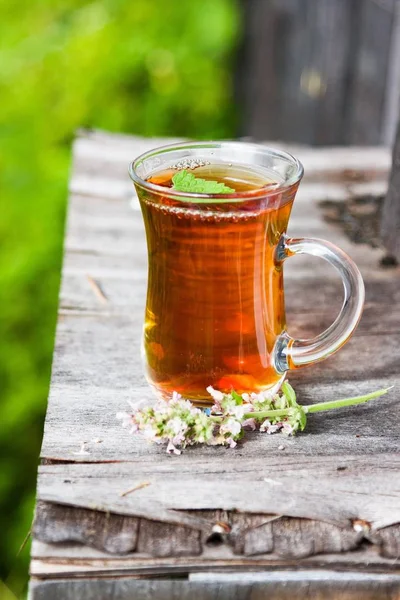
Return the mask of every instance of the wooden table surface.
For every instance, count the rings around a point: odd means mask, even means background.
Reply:
[[[141,214],[127,171],[128,162],[142,152],[169,140],[144,139],[84,131],[75,142],[59,314],[52,378],[38,478],[37,499],[32,550],[30,596],[33,600],[162,598],[206,600],[252,598],[399,598],[400,592],[400,409],[399,400],[400,295],[399,270],[378,267],[382,251],[363,244],[354,246],[339,227],[325,223],[318,201],[329,199],[343,201],[351,195],[384,193],[391,153],[383,148],[290,148],[303,162],[307,172],[295,202],[288,234],[322,237],[340,245],[358,264],[366,281],[366,307],[357,333],[341,351],[327,361],[293,374],[290,378],[304,404],[364,393],[389,385],[397,386],[387,396],[363,406],[310,416],[307,432],[293,438],[253,433],[234,450],[197,446],[176,457],[121,428],[115,414],[128,408],[127,402],[152,397],[141,372],[140,343],[147,274],[146,244]],[[286,301],[289,333],[294,336],[311,336],[329,325],[340,308],[342,293],[339,277],[319,259],[296,257],[285,264]],[[226,522],[231,532],[220,536],[217,522]],[[122,492],[144,482],[149,485],[124,496]]]

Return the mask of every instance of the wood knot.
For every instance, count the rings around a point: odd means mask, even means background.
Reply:
[[[354,169],[346,168],[348,169],[343,169],[341,173],[340,172],[341,177],[344,182],[364,182],[369,181],[373,178],[372,175],[374,174],[359,170]]]
[[[381,258],[380,262],[380,266],[382,267],[389,268],[395,267],[399,264],[398,263],[397,259],[393,256],[388,254]]]

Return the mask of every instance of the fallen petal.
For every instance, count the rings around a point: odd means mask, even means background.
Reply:
[[[248,428],[252,430],[253,431],[255,430],[257,426],[256,422],[254,418],[250,418],[245,420],[242,422],[242,427]]]
[[[181,454],[181,450],[175,447],[173,443],[170,441],[169,440],[166,451],[169,454],[174,454],[179,455]]]

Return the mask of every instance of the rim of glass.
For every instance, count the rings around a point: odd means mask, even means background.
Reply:
[[[140,155],[129,164],[129,174],[134,183],[147,190],[178,199],[185,199],[189,198],[200,199],[208,198],[213,199],[228,200],[232,201],[236,200],[254,198],[270,194],[287,190],[300,181],[303,175],[304,171],[303,165],[298,159],[288,152],[260,144],[255,143],[231,141],[208,141],[192,142],[188,141],[160,146],[145,152]],[[209,194],[189,192],[183,192],[152,183],[142,178],[137,174],[136,170],[146,159],[160,155],[167,154],[173,150],[197,148],[239,148],[245,146],[267,154],[271,154],[292,163],[295,167],[294,173],[287,179],[281,183],[272,183],[262,188],[254,190],[224,194]]]

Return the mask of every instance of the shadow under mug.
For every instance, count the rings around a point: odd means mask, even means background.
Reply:
[[[187,398],[202,403],[211,401],[206,389],[210,385],[224,392],[260,392],[281,385],[287,371],[323,360],[339,349],[349,338],[358,324],[364,303],[364,285],[358,268],[344,252],[329,242],[310,238],[288,238],[286,233],[292,205],[303,171],[301,163],[288,153],[259,145],[239,142],[189,142],[161,147],[141,155],[130,166],[130,174],[137,190],[145,225],[148,249],[148,286],[142,349],[147,379],[158,395],[168,399],[175,390]],[[296,254],[307,254],[323,258],[338,271],[343,281],[344,299],[340,314],[330,327],[315,338],[304,340],[293,339],[286,330],[283,276],[283,261]],[[209,195],[179,192],[148,181],[149,175],[185,161],[198,160],[241,165],[250,169],[260,168],[271,174],[272,184],[260,189],[224,195]]]

